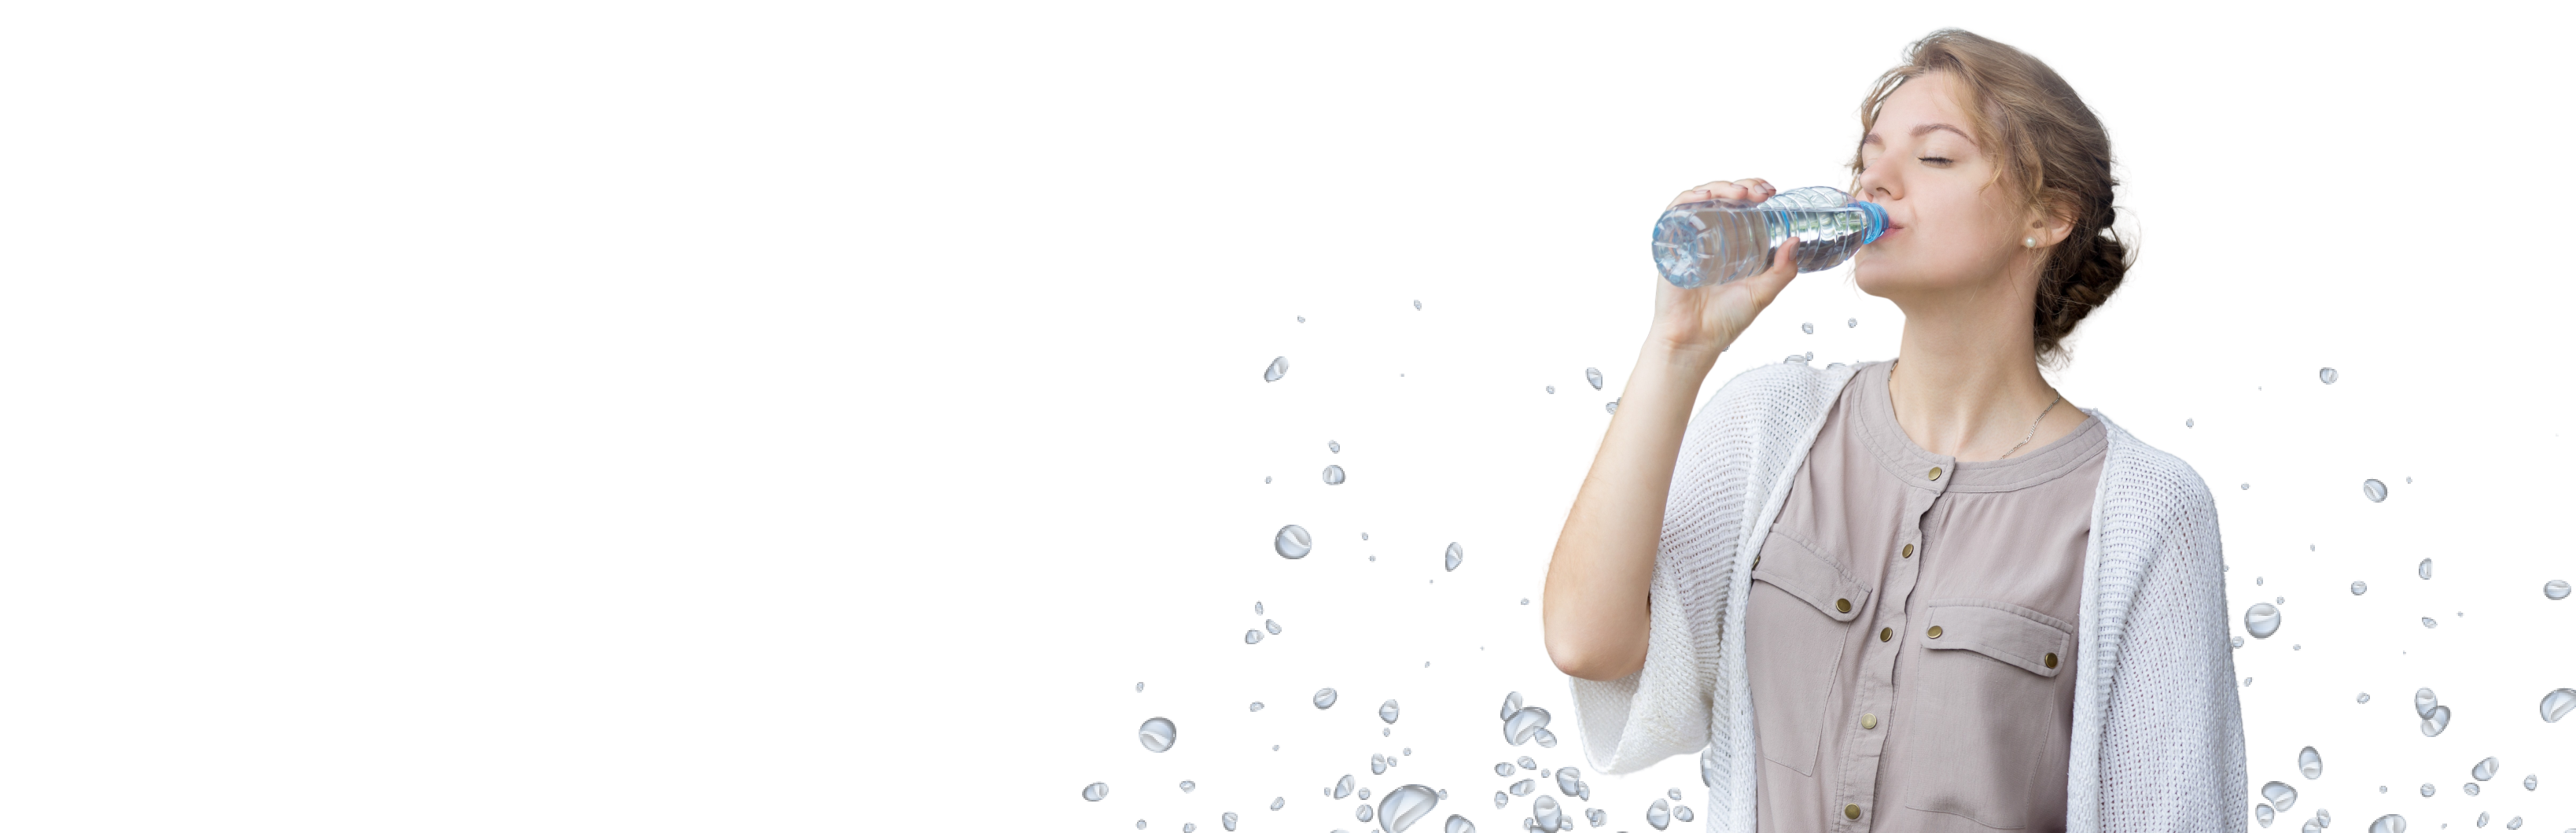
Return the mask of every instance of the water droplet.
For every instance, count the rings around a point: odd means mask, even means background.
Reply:
[[[2242,685],[2246,687],[2250,687],[2254,681],[2252,677],[2247,677],[2242,680]]]
[[[1305,323],[1307,319],[1303,316],[1296,316],[1298,323]]]
[[[1422,303],[1418,300],[1414,300],[1413,305],[1416,310],[1422,309]]]
[[[1142,830],[1147,828],[1147,821],[1143,819],[1138,819],[1135,825],[1136,829]]]
[[[2240,483],[2240,490],[2250,490],[2250,483]]]
[[[1261,701],[1254,701],[1250,703],[1249,710],[1252,712],[1257,712],[1262,710],[1265,706]]]
[[[2365,692],[2357,694],[2356,703],[2367,704],[2371,698],[2369,694]]]
[[[1385,771],[1387,767],[1387,759],[1381,754],[1372,754],[1371,766],[1372,774],[1382,775]]]
[[[1439,799],[1433,788],[1416,784],[1409,784],[1389,791],[1378,805],[1378,822],[1389,833],[1403,833],[1415,823],[1431,814]]]
[[[2576,709],[2576,688],[2559,688],[2550,692],[2541,700],[2539,708],[2542,719],[2546,722],[2555,723]]]
[[[1476,833],[1476,827],[1472,822],[1462,816],[1453,814],[1446,820],[1443,833]]]
[[[1619,406],[1619,401],[1615,399],[1605,404],[1605,411],[1614,415]]]
[[[2275,812],[2269,804],[2257,804],[2254,808],[2256,819],[2261,826],[2269,827],[2275,819]]]
[[[1221,822],[1225,830],[1230,831],[1236,830],[1238,819],[1238,815],[1233,812],[1224,812],[1221,817]]]
[[[2264,799],[2276,810],[2286,812],[2296,803],[2297,791],[2288,784],[2278,781],[2265,783],[2260,792]]]
[[[2367,586],[2365,582],[2357,580],[2351,583],[2350,588],[2352,594],[2357,596],[2362,595],[2367,592]]]
[[[1256,601],[1254,608],[1255,615],[1260,615],[1266,612],[1263,603]]]
[[[1498,776],[1508,776],[1514,773],[1513,765],[1509,762],[1499,762],[1493,767]]]
[[[2195,420],[2187,418],[2185,423],[2187,428],[2195,427]]]
[[[2316,814],[2316,820],[2320,827],[2330,827],[2331,823],[2331,817],[2327,810],[2323,809],[2319,809]]]
[[[1520,605],[1526,606],[1530,604],[1530,602],[1528,598],[1525,597],[1520,600]]]
[[[1365,822],[1372,820],[1375,812],[1373,807],[1363,803],[1356,807],[1354,814],[1358,821]]]
[[[1606,811],[1599,808],[1585,809],[1585,816],[1593,827],[1605,826],[1607,819]]]
[[[2257,576],[2256,583],[2259,587],[2265,583],[2265,578]]]
[[[1171,748],[1176,741],[1176,726],[1168,718],[1154,717],[1145,721],[1138,730],[1139,740],[1149,752],[1164,752]]]
[[[2318,375],[2320,380],[2325,384],[2333,384],[2339,379],[2339,374],[2334,367],[2324,367],[2319,370]]]
[[[1589,384],[1596,390],[1601,390],[1603,387],[1603,377],[1600,371],[1596,368],[1588,367],[1585,371],[1585,377]]]
[[[1666,829],[1670,822],[1671,817],[1668,803],[1662,799],[1658,799],[1646,810],[1646,817],[1648,824],[1658,830]]]
[[[2565,580],[2552,579],[2544,584],[2543,589],[2544,596],[2551,600],[2565,600],[2570,594],[2570,584]]]
[[[1271,810],[1276,811],[1284,808],[1284,796],[1282,797],[1275,797],[1270,806]]]
[[[1082,796],[1085,800],[1095,802],[1103,800],[1108,793],[1108,788],[1105,782],[1094,782],[1083,789]]]
[[[2424,783],[2419,789],[2419,793],[2424,797],[2431,797],[2436,793],[2436,789],[2434,785],[2430,783]]]
[[[1459,542],[1451,542],[1446,549],[1444,555],[1445,571],[1453,571],[1459,567],[1463,560],[1464,549]]]
[[[2446,729],[2452,714],[2450,707],[2446,706],[2436,706],[2428,717],[2424,718],[2419,728],[2424,736],[2429,737],[2437,736]]]
[[[1689,807],[1676,805],[1673,809],[1672,813],[1674,818],[1679,821],[1688,822],[1694,820],[1694,815],[1692,811]]]
[[[1265,484],[1269,484],[1272,483],[1272,477],[1266,475],[1264,479]]]
[[[1182,827],[1183,833],[1195,833],[1196,828],[1195,823],[1184,823],[1183,828]]]
[[[2395,814],[2390,814],[2381,817],[2374,821],[2369,828],[2369,833],[2406,833],[2406,821],[2402,816]]]
[[[1184,780],[1179,783],[1179,788],[1186,794],[1194,791],[1196,786],[1195,782],[1191,780]]]
[[[2419,689],[2414,696],[2414,708],[2419,717],[2428,718],[2433,714],[2433,709],[2437,707],[2439,703],[2438,697],[2433,690],[2428,687]]]
[[[1337,441],[1328,441],[1328,447],[1329,451],[1336,454],[1341,451],[1341,447]]]
[[[1341,777],[1329,793],[1332,798],[1337,799],[1346,798],[1353,793],[1355,786],[1355,775],[1347,774]]]
[[[1532,805],[1533,817],[1536,821],[1540,830],[1554,830],[1561,826],[1563,818],[1559,804],[1553,797],[1542,795],[1535,798]]]
[[[1537,770],[1537,765],[1534,759],[1528,756],[1521,756],[1517,761],[1517,765],[1523,770]]]
[[[2474,782],[2464,782],[2463,787],[2463,792],[2468,795],[2473,796],[2479,794],[2480,788],[2478,784]]]
[[[1358,796],[1360,800],[1365,801],[1369,799],[1370,795],[1370,790],[1366,788],[1361,788],[1358,792]]]
[[[1507,741],[1513,745],[1521,745],[1533,739],[1553,718],[1545,709],[1535,706],[1518,709],[1505,721],[1504,734]]]
[[[1274,540],[1274,548],[1282,557],[1290,559],[1301,559],[1312,552],[1312,537],[1303,527],[1292,524],[1282,527],[1276,534]]]
[[[1551,394],[1555,394],[1554,386],[1550,385],[1546,387],[1546,393]]]
[[[2522,818],[2516,815],[2506,823],[2505,828],[2508,830],[2518,830],[2522,825]]]
[[[2473,765],[2471,774],[2474,779],[2480,781],[2491,780],[2501,766],[2498,758],[2490,756]]]
[[[2257,603],[2247,609],[2244,615],[2244,621],[2248,634],[2258,639],[2267,638],[2277,632],[2280,626],[2280,612],[2274,605],[2266,603]]]
[[[2298,767],[2302,775],[2309,779],[2315,779],[2320,777],[2322,773],[2322,762],[2321,757],[2315,747],[2309,746],[2303,748],[2298,755]]]
[[[1801,323],[1801,331],[1806,334],[1814,334],[1814,325],[1811,323]]]
[[[2311,818],[2306,820],[2302,826],[2302,833],[2321,833],[2323,827],[2316,818]]]
[[[1509,720],[1513,714],[1523,708],[1523,697],[1518,691],[1512,691],[1504,698],[1500,712],[1500,719]],[[1525,767],[1534,768],[1534,765],[1524,764]],[[1528,758],[1524,757],[1520,760],[1527,762]]]
[[[1398,720],[1400,710],[1397,700],[1389,699],[1382,703],[1377,712],[1382,721],[1391,724]]]
[[[2438,622],[2430,617],[2422,617],[2420,620],[2423,627],[2430,629],[2438,626]]]
[[[1248,629],[1245,634],[1244,640],[1246,644],[1257,644],[1264,638],[1262,633],[1256,629]]]
[[[1535,780],[1525,778],[1510,785],[1508,789],[1512,795],[1517,796],[1528,795],[1534,788]]]
[[[2231,648],[2241,649],[2243,647],[2244,641],[2243,637],[2231,637]]]
[[[1338,695],[1335,689],[1327,687],[1318,690],[1313,696],[1313,704],[1318,709],[1328,709],[1337,701]]]
[[[2388,490],[2384,483],[2375,479],[2366,479],[2363,485],[2363,494],[2370,500],[2374,502],[2384,501],[2387,496]]]
[[[1555,770],[1555,780],[1562,793],[1570,796],[1578,793],[1577,786],[1580,782],[1579,771],[1571,766]]]
[[[1667,793],[1667,798],[1674,801],[1678,801],[1682,799],[1682,792],[1677,788],[1668,788]]]
[[[1136,692],[1141,693],[1144,689],[1145,683],[1141,681],[1136,683],[1135,688]]]
[[[1280,380],[1288,372],[1289,364],[1283,355],[1274,359],[1265,370],[1264,377],[1266,382],[1274,382]]]
[[[1277,635],[1281,633],[1281,627],[1273,620],[1266,620],[1264,626],[1268,633],[1272,635]]]
[[[2486,826],[2490,818],[2489,813],[2482,811],[2476,822],[2476,826],[2482,828]]]
[[[1323,482],[1328,485],[1340,485],[1345,481],[1346,477],[1344,469],[1337,465],[1328,465],[1322,472]]]
[[[1369,540],[1369,535],[1363,531],[1360,535],[1360,539],[1363,541]]]
[[[2432,574],[2432,559],[2426,558],[2419,562],[2417,572],[2420,579],[2430,580]]]
[[[2526,790],[2536,791],[2537,783],[2536,775],[2527,775],[2523,782]]]
[[[1495,805],[1498,809],[1507,806],[1511,796],[1503,791],[1496,791],[1494,798]]]
[[[1551,748],[1557,744],[1557,738],[1551,731],[1542,728],[1535,731],[1532,740],[1543,748]]]
[[[1847,319],[1847,328],[1856,328],[1857,324],[1857,318]]]

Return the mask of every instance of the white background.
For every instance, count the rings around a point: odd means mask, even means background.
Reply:
[[[2287,828],[2322,806],[2343,830],[2400,812],[2420,831],[2524,815],[2529,831],[2576,827],[2576,721],[2538,721],[2539,697],[2576,681],[2576,603],[2543,600],[2542,581],[2576,576],[2565,533],[2566,147],[2562,13],[2521,5],[1842,4],[87,4],[13,8],[0,24],[0,826],[28,830],[839,830],[848,828],[1170,830],[1240,811],[1246,831],[1368,829],[1316,791],[1348,772],[1378,790],[1424,782],[1487,831],[1516,830],[1529,799],[1493,810],[1496,760],[1580,766],[1564,679],[1544,659],[1535,603],[1549,548],[1635,354],[1653,291],[1646,229],[1673,192],[1717,177],[1842,186],[1866,86],[1915,36],[1958,25],[2034,52],[2068,78],[2111,129],[2137,269],[2083,329],[2060,388],[2196,467],[2219,498],[2234,609],[2281,596],[2285,626],[2239,651],[2251,777],[2300,789]],[[1891,356],[1902,321],[1838,270],[1801,277],[1712,377],[1813,350],[1817,364]],[[1690,760],[1629,776],[1587,774],[1618,831],[1670,786],[1704,804]],[[1507,690],[1560,714],[1556,749],[1504,745],[1494,711]],[[2408,701],[2426,685],[2457,713],[2442,737],[2420,736]],[[1315,555],[1287,562],[1268,549],[1282,523],[1314,531]],[[1151,715],[1178,721],[1180,745],[1152,755],[1133,733]],[[2479,798],[2459,789],[2485,755],[2505,765]],[[2323,779],[2296,776],[2301,745],[2324,752]],[[1373,713],[1389,697],[1404,705],[1390,736]],[[1265,617],[1285,632],[1245,646]],[[1404,762],[1371,778],[1372,751]]]

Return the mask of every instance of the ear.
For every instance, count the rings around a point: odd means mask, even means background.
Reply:
[[[2052,246],[2064,241],[2071,234],[2073,223],[2064,212],[2054,210],[2055,206],[2043,203],[2043,207],[2035,208],[2030,212],[2027,232],[2039,237],[2042,246]]]

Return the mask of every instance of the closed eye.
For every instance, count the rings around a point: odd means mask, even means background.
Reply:
[[[1938,166],[1951,164],[1952,160],[1941,157],[1920,157],[1919,160]]]

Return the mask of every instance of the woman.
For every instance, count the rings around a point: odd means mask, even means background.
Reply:
[[[1796,274],[1789,246],[1756,278],[1684,291],[1661,283],[1651,332],[1550,562],[1543,608],[1548,651],[1572,681],[1586,754],[1596,769],[1616,774],[1701,749],[1712,831],[2245,830],[2245,768],[2213,500],[2193,469],[2058,395],[2039,367],[2062,359],[2065,337],[2120,284],[2130,257],[2114,233],[2108,136],[2072,89],[2036,58],[1970,33],[1943,29],[1910,46],[1906,63],[1883,76],[1864,106],[1853,193],[1887,208],[1890,229],[1854,258],[1859,288],[1894,302],[1906,316],[1897,360],[1817,370],[1795,361],[1747,371],[1723,386],[1694,417],[1690,406],[1717,357]],[[1773,186],[1754,179],[1704,184],[1674,201],[1767,198]]]

